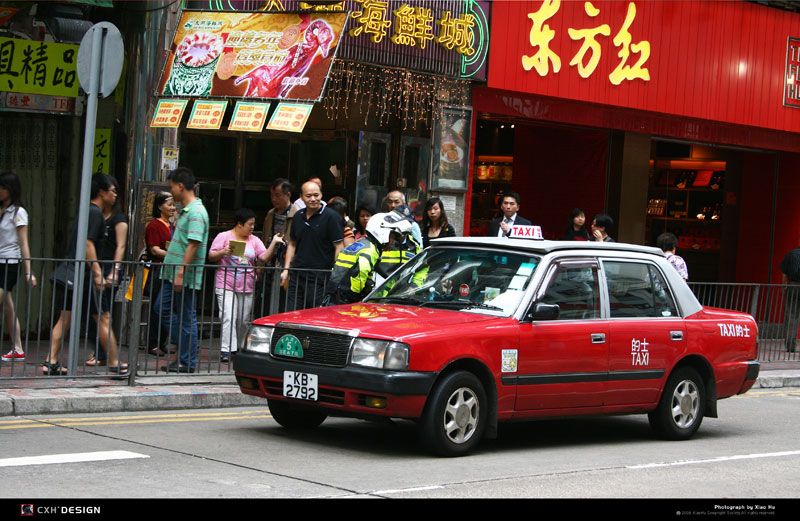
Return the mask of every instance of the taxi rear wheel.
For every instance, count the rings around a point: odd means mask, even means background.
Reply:
[[[304,429],[312,429],[317,427],[325,421],[327,414],[307,407],[299,406],[282,401],[268,400],[268,406],[273,419],[284,428],[297,430]]]
[[[691,438],[699,428],[704,416],[705,397],[705,387],[702,379],[696,370],[689,367],[684,367],[672,374],[668,380],[657,409],[647,415],[651,426],[660,437],[670,440],[685,440]]]
[[[420,425],[420,435],[423,445],[435,454],[442,456],[462,456],[472,451],[482,438],[486,422],[488,405],[485,390],[476,376],[468,372],[460,371],[448,375],[438,384],[431,395]]]

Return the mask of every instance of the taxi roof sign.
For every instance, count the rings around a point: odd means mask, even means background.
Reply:
[[[509,236],[513,238],[518,238],[538,240],[543,240],[542,230],[540,226],[522,225],[516,225],[512,227]]]

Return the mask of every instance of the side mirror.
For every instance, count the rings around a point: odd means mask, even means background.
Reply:
[[[528,315],[530,320],[555,320],[559,318],[560,313],[560,309],[559,305],[553,305],[541,303],[536,303],[533,309]]]

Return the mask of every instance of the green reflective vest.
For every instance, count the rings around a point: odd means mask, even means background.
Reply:
[[[371,275],[380,257],[380,251],[368,237],[364,237],[342,250],[336,259],[331,278],[332,295],[335,303],[347,303],[361,301],[374,286]]]

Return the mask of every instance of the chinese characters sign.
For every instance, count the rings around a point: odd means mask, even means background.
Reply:
[[[196,129],[215,130],[219,129],[223,120],[228,101],[206,101],[196,100],[193,105],[192,111],[188,122],[186,128]]]
[[[238,101],[235,107],[228,129],[232,131],[239,131],[260,133],[263,129],[265,122],[270,103],[261,103]]]
[[[92,170],[93,174],[110,174],[110,160],[112,147],[111,138],[111,128],[97,128],[95,132],[94,152]]]
[[[790,107],[800,108],[800,38],[794,38],[790,37],[788,40],[787,49],[784,100],[784,105]]]
[[[178,128],[182,119],[184,111],[189,100],[171,100],[161,99],[158,102],[153,119],[150,126],[164,128]]]
[[[159,90],[164,96],[223,97],[311,100],[316,101],[320,98],[347,19],[347,13],[252,13],[184,11],[176,31]]]
[[[79,46],[75,45],[0,37],[0,90],[13,92],[77,98],[79,85],[77,74],[77,57]]]
[[[556,30],[547,22],[557,14],[561,6],[561,0],[544,0],[538,9],[528,14],[531,24],[529,41],[532,53],[522,55],[521,59],[522,67],[527,71],[535,70],[539,76],[547,76],[552,66],[553,73],[559,73],[561,66],[561,58],[551,47],[551,43],[556,36]],[[636,17],[636,3],[628,2],[626,16],[612,40],[613,44],[617,50],[617,65],[607,78],[614,85],[619,85],[624,81],[639,79],[646,81],[650,80],[649,70],[645,67],[651,52],[649,41],[643,39],[633,44],[633,37],[630,31]],[[602,45],[597,41],[599,37],[609,38],[612,30],[609,24],[602,24],[598,26],[578,28],[568,27],[567,31],[571,40],[581,42],[580,48],[568,64],[572,67],[576,67],[578,74],[585,79],[591,77],[599,65],[602,55]],[[587,0],[584,4],[587,25],[602,12]]]
[[[256,8],[263,11],[285,11],[310,10],[315,13],[336,11],[348,13],[347,31],[343,35],[339,58],[377,65],[402,68],[454,77],[485,80],[489,47],[489,20],[490,2],[483,0],[345,0],[323,4],[317,4],[301,0],[265,0]],[[223,4],[226,9],[256,9],[254,3],[228,2],[224,4],[210,0],[196,0],[186,3],[190,7],[200,9],[220,9]]]
[[[302,132],[310,116],[313,106],[312,104],[296,104],[280,103],[273,114],[267,127],[270,130],[286,131],[299,133]]]

